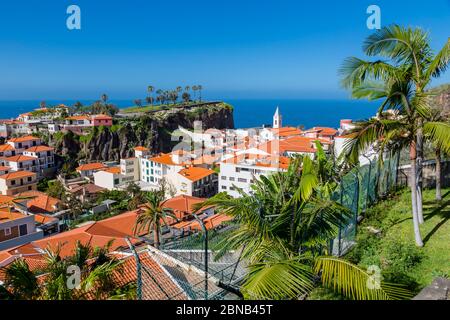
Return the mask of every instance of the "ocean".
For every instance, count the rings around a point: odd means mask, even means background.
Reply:
[[[362,100],[308,100],[304,99],[286,100],[281,99],[277,100],[273,99],[230,99],[225,101],[234,106],[234,119],[236,128],[245,128],[259,126],[266,124],[272,124],[272,118],[276,108],[278,106],[283,119],[283,126],[304,126],[306,129],[314,126],[324,126],[337,128],[341,119],[351,119],[355,120],[368,118],[375,114],[378,104]],[[9,119],[17,117],[21,113],[27,112],[39,107],[39,101],[26,100],[22,101],[17,100],[15,101],[0,101],[0,119]],[[115,104],[120,108],[132,105],[131,100],[111,100],[110,102]],[[50,101],[46,101],[47,105],[54,105],[62,103],[68,105],[72,105],[77,101],[71,100]],[[88,104],[94,101],[80,100],[84,104]]]

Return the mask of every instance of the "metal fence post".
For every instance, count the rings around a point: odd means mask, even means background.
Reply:
[[[141,266],[140,259],[134,247],[129,239],[129,237],[126,237],[125,239],[129,247],[132,252],[136,262],[137,285],[137,300],[142,300],[142,283]]]
[[[204,255],[205,273],[205,292],[204,294],[205,300],[208,300],[208,231],[205,225],[201,219],[195,214],[193,214],[194,218],[198,221],[204,233],[205,257]]]

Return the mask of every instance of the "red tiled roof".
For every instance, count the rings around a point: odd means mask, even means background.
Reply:
[[[48,146],[42,145],[38,146],[31,147],[25,150],[27,152],[37,152],[52,151],[55,149],[53,148]]]
[[[21,155],[16,155],[14,156],[2,158],[9,162],[22,162],[27,161],[38,160],[36,159],[38,158],[29,156]]]
[[[15,150],[15,149],[12,145],[8,144],[4,144],[0,145],[0,152],[9,151]]]
[[[200,167],[189,167],[179,171],[178,174],[179,174],[194,182],[202,179],[213,174],[215,174],[215,171],[208,169]]]
[[[168,208],[173,210],[175,215],[180,219],[184,218],[185,216],[194,213],[193,206],[194,205],[205,201],[207,199],[184,195],[180,195],[173,198],[167,200],[163,202],[162,207],[164,208]]]
[[[36,140],[40,140],[40,138],[29,135],[25,136],[16,138],[12,138],[7,141],[11,142],[24,142]]]
[[[121,172],[121,171],[120,167],[110,167],[106,168],[100,169],[100,171],[103,171],[114,174],[120,174]]]
[[[90,163],[81,165],[76,168],[77,171],[84,171],[97,170],[107,167],[102,163],[96,162],[94,163]]]
[[[134,148],[134,150],[139,151],[149,151],[149,149],[145,147],[141,146],[138,146]]]
[[[9,180],[21,178],[33,176],[36,176],[36,173],[27,171],[14,171],[0,176],[0,180],[1,179]]]
[[[50,213],[54,212],[58,210],[58,206],[61,201],[58,199],[51,197],[44,192],[36,191],[27,191],[19,194],[18,197],[33,197],[27,201],[27,207],[30,212],[37,213],[45,213],[50,212]]]

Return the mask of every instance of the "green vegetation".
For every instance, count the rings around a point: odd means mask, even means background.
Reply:
[[[12,263],[7,268],[1,268],[5,275],[5,279],[4,283],[0,285],[0,299],[23,300],[37,299],[42,300],[66,300],[105,299],[118,294],[124,295],[126,292],[118,290],[119,286],[115,283],[114,276],[114,272],[120,272],[122,262],[107,254],[110,250],[111,242],[104,247],[99,247],[93,248],[78,241],[73,255],[63,258],[60,253],[61,247],[51,250],[49,248],[45,250],[45,258],[46,266],[41,270],[31,270],[25,260],[19,259]],[[71,283],[70,275],[67,271],[72,264],[78,266],[81,271],[81,282],[79,288],[71,288],[66,284]],[[45,285],[41,285],[37,277],[42,274],[46,274]]]
[[[346,257],[351,261],[365,267],[373,264],[381,267],[383,275],[386,281],[393,281],[406,285],[410,290],[417,292],[432,281],[437,276],[450,276],[450,252],[449,248],[450,240],[450,189],[445,189],[442,202],[434,201],[434,190],[424,190],[424,223],[419,227],[424,236],[424,245],[421,249],[413,245],[414,237],[414,232],[411,222],[411,209],[409,204],[411,200],[411,193],[405,189],[395,194],[389,199],[378,204],[368,210],[359,228],[357,239],[357,244]],[[375,229],[381,231],[380,235],[373,234]]]
[[[342,82],[345,87],[351,90],[352,96],[359,99],[380,100],[380,106],[376,116],[368,120],[357,122],[350,143],[346,146],[347,156],[351,162],[357,162],[358,156],[374,144],[381,156],[387,151],[394,152],[409,148],[411,171],[411,181],[415,181],[411,186],[411,202],[416,246],[424,246],[419,226],[424,223],[422,199],[422,167],[424,142],[428,142],[433,145],[436,150],[436,158],[440,158],[441,151],[450,153],[450,125],[449,120],[439,116],[431,110],[432,104],[430,93],[425,90],[434,78],[438,78],[447,68],[450,62],[450,38],[440,51],[435,54],[431,48],[428,33],[419,28],[402,27],[395,25],[382,28],[368,37],[364,43],[363,49],[367,56],[376,59],[375,61],[365,60],[354,57],[347,58],[341,69]],[[437,169],[440,178],[440,164]],[[439,179],[436,187],[440,188]]]
[[[237,188],[241,198],[233,198],[223,192],[196,206],[196,210],[211,205],[216,207],[218,211],[233,217],[239,227],[226,234],[225,238],[218,244],[219,256],[230,250],[242,250],[242,258],[249,262],[249,272],[240,288],[244,298],[257,299],[297,299],[307,295],[320,284],[352,299],[362,300],[371,299],[394,299],[409,297],[409,293],[401,288],[381,282],[381,288],[369,289],[366,284],[370,276],[368,272],[345,260],[327,255],[328,240],[336,237],[339,226],[345,223],[351,216],[349,210],[331,199],[338,185],[336,179],[340,173],[318,144],[317,159],[311,160],[308,156],[293,158],[287,172],[278,172],[267,177],[261,176],[252,187],[252,196]]]

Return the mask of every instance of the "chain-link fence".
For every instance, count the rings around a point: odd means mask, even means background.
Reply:
[[[347,252],[355,242],[357,221],[359,216],[364,212],[374,203],[381,198],[385,196],[397,186],[397,170],[399,162],[399,156],[397,154],[385,158],[383,161],[379,161],[368,159],[368,164],[355,168],[345,175],[341,180],[340,184],[333,197],[337,201],[349,209],[353,214],[348,220],[339,230],[338,237],[330,241],[330,252],[335,255],[341,256]]]
[[[232,231],[236,226],[231,223],[220,228],[209,230],[199,221],[203,227],[201,232],[177,238],[173,238],[163,243],[158,250],[150,246],[146,252],[148,256],[138,267],[140,275],[137,282],[138,298],[145,299],[155,298],[172,300],[185,299],[205,300],[222,299],[236,299],[239,295],[238,287],[247,273],[245,261],[241,260],[241,251],[232,251],[218,257],[216,246],[228,232]],[[369,164],[355,168],[343,176],[333,198],[354,213],[349,218],[339,229],[338,236],[330,241],[330,254],[341,256],[347,252],[355,242],[358,218],[371,205],[396,187],[397,178],[398,156],[391,156],[382,162],[369,160]]]

